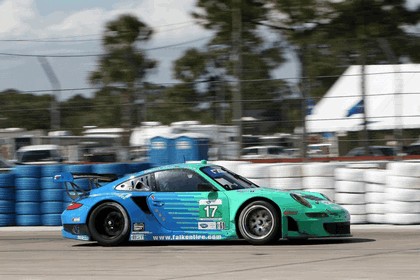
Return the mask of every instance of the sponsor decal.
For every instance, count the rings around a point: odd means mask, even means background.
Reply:
[[[249,189],[240,189],[238,190],[237,191],[237,192],[246,193],[252,193],[256,191]]]
[[[199,205],[222,205],[222,200],[220,199],[211,200],[203,199],[204,200],[199,200]]]
[[[80,222],[80,217],[73,217],[72,220],[72,222],[76,222],[74,223],[79,222]]]
[[[208,222],[198,222],[198,229],[201,230],[220,230],[225,229],[225,223],[223,222],[218,222],[210,221]]]
[[[130,236],[130,240],[135,241],[143,241],[144,239],[144,234],[140,233],[132,233]]]
[[[126,199],[131,197],[131,194],[129,193],[125,194],[118,194],[119,197],[125,200]]]
[[[198,228],[201,229],[207,229],[209,226],[209,224],[205,223],[203,223],[199,222],[198,224]]]
[[[191,240],[220,240],[222,239],[222,235],[217,235],[213,234],[211,235],[191,234],[190,235],[186,234],[184,235],[156,235],[152,236],[152,240],[157,241],[172,241]]]
[[[225,172],[220,168],[213,168],[215,169],[211,169],[210,172],[214,174],[213,175],[223,174],[227,173]]]
[[[225,222],[216,222],[216,229],[223,230],[221,229],[225,229]]]
[[[78,240],[89,241],[89,237],[85,235],[77,235],[76,239]]]
[[[222,210],[222,200],[220,199],[210,200],[202,199],[204,200],[199,200],[199,216],[200,220],[207,219],[217,220],[221,220],[223,215]]]
[[[144,223],[134,223],[133,226],[133,231],[140,232],[144,231],[145,230],[145,226]]]

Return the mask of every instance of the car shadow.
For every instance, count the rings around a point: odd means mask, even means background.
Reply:
[[[133,242],[126,242],[122,244],[118,245],[118,247],[153,247],[170,246],[174,247],[181,246],[242,246],[246,245],[253,246],[317,246],[321,245],[344,244],[364,243],[369,242],[375,242],[377,239],[364,238],[350,237],[345,238],[322,238],[306,239],[280,240],[270,244],[264,245],[253,245],[244,240],[234,240],[212,241],[155,241]],[[87,243],[76,244],[71,247],[104,247],[95,242],[89,242]]]

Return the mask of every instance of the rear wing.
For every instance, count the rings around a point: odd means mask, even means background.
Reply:
[[[54,176],[54,182],[59,183],[64,183],[65,185],[67,195],[73,200],[75,200],[80,197],[86,197],[92,189],[102,187],[101,183],[106,183],[114,181],[119,177],[114,174],[108,174],[86,173],[76,173],[64,172]],[[79,185],[74,181],[79,180]],[[84,178],[86,180],[80,180]]]

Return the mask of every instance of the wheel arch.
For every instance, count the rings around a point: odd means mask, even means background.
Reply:
[[[242,211],[246,206],[255,201],[264,201],[270,203],[275,209],[280,218],[280,225],[282,224],[281,221],[282,213],[280,207],[272,200],[268,198],[264,197],[254,197],[252,198],[251,198],[242,203],[242,204],[238,209],[235,215],[235,230],[238,237],[239,238],[243,238],[243,237],[239,230],[238,223],[239,217]]]

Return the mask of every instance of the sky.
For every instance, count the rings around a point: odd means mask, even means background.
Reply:
[[[92,87],[87,81],[88,73],[96,69],[98,57],[89,55],[103,53],[101,38],[106,23],[125,13],[133,14],[154,29],[155,33],[150,41],[144,47],[151,58],[159,61],[159,67],[149,75],[148,80],[152,82],[167,83],[173,83],[177,81],[172,78],[171,67],[171,62],[182,55],[187,48],[203,46],[211,36],[210,32],[195,24],[190,14],[194,6],[195,0],[170,1],[164,0],[121,0],[117,1],[103,0],[0,0],[0,91],[12,88],[22,91],[47,93],[52,87],[36,55],[88,55],[84,57],[46,57],[49,63],[54,71],[62,89],[75,89],[62,91],[60,99],[66,99],[75,94],[90,92],[76,89]]]
[[[65,56],[79,55],[82,57],[47,57],[49,63],[54,71],[62,90],[59,99],[64,100],[76,94],[83,94],[89,96],[94,90],[86,89],[92,87],[87,80],[89,73],[97,68],[97,57],[89,55],[102,54],[101,38],[106,23],[117,18],[121,14],[129,13],[134,15],[154,29],[155,33],[150,41],[144,46],[149,57],[158,61],[158,68],[147,77],[147,81],[164,84],[176,83],[172,76],[171,70],[173,61],[181,56],[188,48],[204,46],[211,36],[211,32],[198,26],[190,15],[196,0],[111,0],[0,0],[0,92],[9,89],[16,89],[20,91],[47,94],[53,88],[36,55]],[[288,61],[276,74],[277,78],[294,79],[299,76],[299,68],[293,53],[286,53]],[[409,0],[408,5],[414,7],[420,4],[420,0]]]

